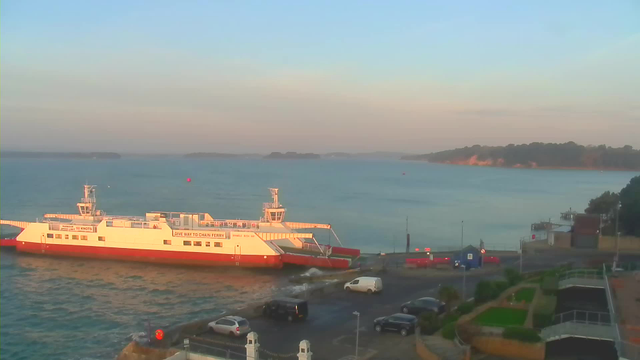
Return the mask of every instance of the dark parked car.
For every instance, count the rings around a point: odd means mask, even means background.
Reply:
[[[439,300],[434,298],[426,297],[415,300],[407,302],[401,305],[401,311],[405,314],[411,314],[418,315],[424,312],[433,312],[437,314],[441,314],[445,312],[445,304]]]
[[[417,322],[417,318],[412,315],[398,313],[393,315],[385,317],[378,318],[374,320],[374,329],[378,332],[386,331],[390,331],[399,332],[402,336],[406,336],[414,332]]]
[[[270,301],[263,306],[263,315],[277,319],[285,319],[291,322],[295,320],[305,320],[308,316],[308,308],[307,301],[293,298],[283,298]]]

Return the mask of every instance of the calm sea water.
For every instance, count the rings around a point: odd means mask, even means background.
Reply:
[[[404,249],[405,220],[408,215],[413,247],[450,247],[459,245],[463,219],[465,243],[477,244],[481,237],[489,247],[515,248],[521,236],[528,236],[530,223],[551,217],[557,220],[560,212],[570,208],[584,210],[589,199],[606,190],[618,191],[637,173],[585,171],[506,169],[441,165],[414,162],[345,160],[292,161],[278,160],[205,160],[124,158],[116,161],[60,160],[24,160],[2,159],[0,163],[0,215],[3,219],[32,220],[46,212],[73,213],[84,183],[98,184],[98,207],[111,214],[143,215],[147,210],[210,212],[214,217],[256,219],[261,215],[261,203],[271,200],[267,187],[278,187],[290,221],[321,222],[331,223],[344,244],[367,252],[390,251]],[[10,359],[111,359],[133,337],[145,330],[147,320],[154,328],[214,315],[231,308],[266,297],[295,290],[278,271],[178,267],[120,262],[28,256],[4,251],[0,255],[0,357]],[[318,233],[319,240],[330,241],[327,233]]]

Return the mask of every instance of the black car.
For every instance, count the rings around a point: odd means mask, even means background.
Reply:
[[[293,298],[283,298],[270,301],[263,306],[263,315],[277,319],[285,319],[291,322],[295,320],[305,320],[308,316],[308,308],[307,301]]]
[[[445,312],[445,304],[439,300],[434,298],[429,297],[425,297],[419,299],[407,302],[401,305],[401,309],[402,313],[407,314],[411,314],[418,315],[424,312],[433,312],[437,314],[441,314]]]
[[[390,331],[399,332],[402,336],[406,336],[414,332],[417,322],[417,318],[412,315],[398,313],[393,315],[385,317],[378,318],[374,320],[374,329],[378,332],[386,331]]]

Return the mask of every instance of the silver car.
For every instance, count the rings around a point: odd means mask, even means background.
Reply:
[[[217,333],[226,334],[234,336],[239,336],[248,334],[251,331],[249,323],[247,319],[237,316],[226,316],[208,324],[208,328],[213,331]]]

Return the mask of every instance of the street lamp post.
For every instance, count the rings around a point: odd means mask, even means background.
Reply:
[[[522,237],[520,240],[520,274],[522,274],[523,256],[523,243],[524,239]]]
[[[460,265],[462,265],[463,257],[463,251],[464,247],[463,243],[464,235],[464,222],[462,219],[461,224],[461,242],[460,259]]]
[[[463,275],[462,292],[462,302],[464,303],[466,300],[466,265],[461,265],[461,267],[463,271]]]
[[[360,314],[358,311],[354,311],[352,315],[356,315],[357,319],[356,339],[356,345],[355,356],[355,360],[359,359],[358,358],[358,351],[359,333],[359,322]]]
[[[615,268],[619,265],[617,265],[619,261],[619,236],[620,234],[618,226],[619,226],[619,212],[620,204],[619,200],[616,206],[616,225],[615,229],[616,233],[616,254],[614,264],[614,269],[612,269],[615,273]]]

